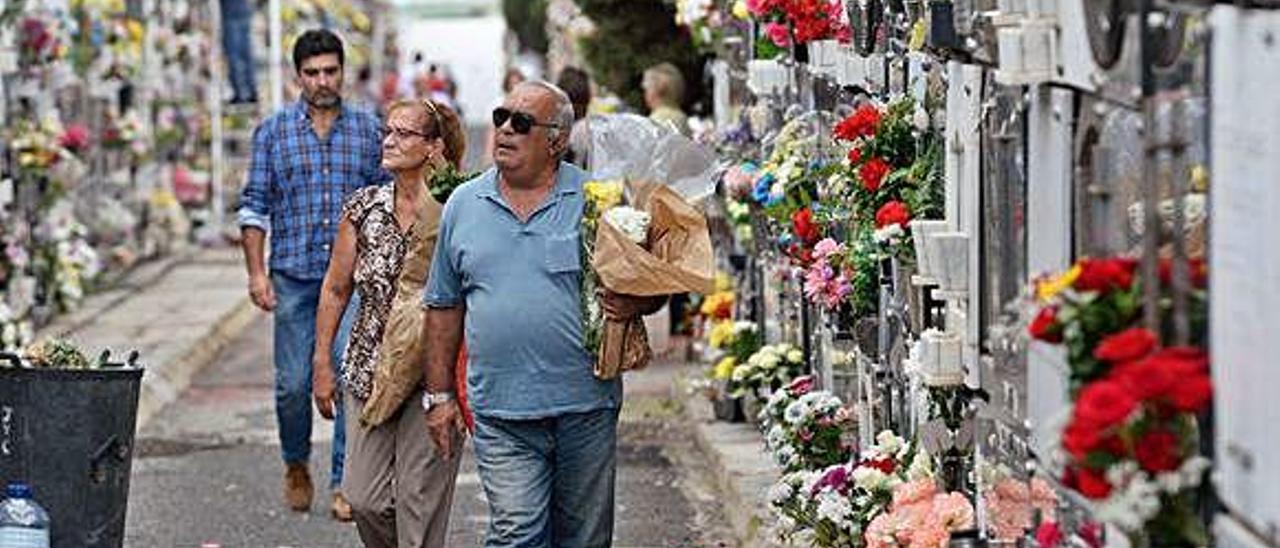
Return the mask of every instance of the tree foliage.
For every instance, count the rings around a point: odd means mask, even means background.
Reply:
[[[670,62],[679,67],[686,80],[685,106],[693,105],[703,98],[702,82],[703,60],[695,50],[687,31],[675,25],[673,4],[662,0],[575,0],[585,15],[595,23],[597,30],[595,34],[582,40],[581,48],[590,72],[597,83],[617,94],[630,105],[643,112],[645,108],[641,83],[644,70],[662,62]]]

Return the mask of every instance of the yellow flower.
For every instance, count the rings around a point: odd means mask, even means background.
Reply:
[[[584,191],[587,197],[593,204],[597,212],[601,213],[608,209],[621,203],[623,192],[623,185],[621,181],[617,180],[610,180],[606,181],[589,181],[584,184]]]
[[[729,319],[732,315],[732,307],[736,296],[730,291],[720,291],[707,296],[704,300],[700,309],[700,313],[715,320]]]
[[[142,24],[137,20],[131,19],[126,22],[126,28],[130,42],[141,43],[143,39],[145,30]]]
[[[726,320],[715,324],[709,332],[709,344],[714,348],[722,348],[732,342],[734,330],[732,321]]]
[[[1191,169],[1191,191],[1203,193],[1208,191],[1208,187],[1210,183],[1210,178],[1208,170],[1203,165],[1197,164]]]
[[[747,20],[750,16],[745,0],[738,0],[733,4],[732,11],[733,16],[741,20]]]
[[[922,50],[925,44],[927,29],[925,21],[922,17],[912,26],[908,43],[908,51],[918,51]]]
[[[717,271],[716,276],[715,274],[714,288],[716,292],[722,292],[731,291],[733,288],[733,280],[728,274],[722,271]]]
[[[736,361],[734,357],[729,356],[722,359],[714,366],[713,373],[713,377],[718,380],[726,380],[730,378],[736,366]]]
[[[1078,263],[1065,273],[1055,278],[1047,279],[1040,282],[1037,285],[1036,291],[1038,299],[1042,301],[1047,301],[1066,289],[1072,286],[1081,273],[1082,269]]]

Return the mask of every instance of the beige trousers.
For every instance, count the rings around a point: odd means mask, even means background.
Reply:
[[[425,416],[419,404],[422,392],[418,390],[409,396],[399,410],[384,423],[369,430],[358,424],[363,402],[345,390],[346,420],[346,462],[342,490],[351,505],[360,538],[366,547],[385,548],[432,548],[445,546],[451,505],[461,455],[447,460],[438,454],[427,433]]]

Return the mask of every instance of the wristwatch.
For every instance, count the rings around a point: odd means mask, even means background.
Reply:
[[[434,406],[457,400],[454,392],[445,392],[433,393],[424,391],[422,398],[422,404],[424,411],[429,412],[432,408]]]

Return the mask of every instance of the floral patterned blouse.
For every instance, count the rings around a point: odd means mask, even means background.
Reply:
[[[396,293],[396,286],[410,242],[411,229],[401,232],[395,217],[394,183],[363,188],[353,193],[344,206],[344,217],[352,222],[357,232],[354,279],[361,303],[349,340],[344,363],[344,381],[355,396],[363,400],[368,398],[372,390],[374,376],[387,319]]]

